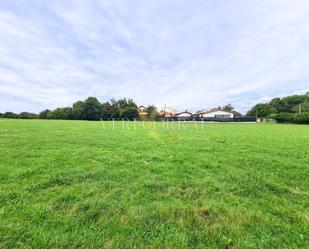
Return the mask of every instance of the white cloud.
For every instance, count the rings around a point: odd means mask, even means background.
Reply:
[[[231,103],[238,109],[243,112],[256,103],[284,93],[288,94],[308,88],[309,50],[307,46],[309,39],[309,3],[305,1],[240,1],[231,2],[185,1],[77,1],[68,2],[53,1],[28,5],[18,4],[8,1],[0,4],[0,97],[0,111],[22,111],[27,107],[31,111],[39,111],[47,107],[52,108],[71,104],[75,101],[94,94],[102,100],[112,97],[132,97],[140,104],[168,104],[181,109],[198,109]]]

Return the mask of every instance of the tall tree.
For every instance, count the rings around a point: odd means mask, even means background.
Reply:
[[[22,119],[37,119],[38,117],[38,115],[34,113],[26,112],[22,112],[19,114],[19,118]]]
[[[113,118],[113,108],[112,104],[108,101],[104,103],[103,102],[101,109],[102,118],[105,120]]]
[[[150,120],[156,120],[159,116],[157,109],[154,105],[149,105],[146,110],[147,110],[147,118]]]
[[[268,103],[272,106],[279,112],[281,111],[285,111],[283,110],[286,109],[285,105],[284,104],[281,100],[280,98],[274,98]]]
[[[137,106],[133,100],[131,99],[127,99],[126,98],[118,100],[119,113],[119,117],[121,118],[128,119],[134,119],[138,117],[138,111]]]
[[[247,112],[247,116],[251,116],[266,117],[271,114],[276,113],[277,111],[274,107],[269,104],[256,104],[252,109]]]
[[[48,117],[48,113],[52,112],[51,111],[47,109],[45,110],[43,110],[43,111],[39,113],[38,118],[41,119],[47,119]]]
[[[5,118],[9,118],[14,119],[18,118],[18,114],[11,112],[5,112],[2,117]]]
[[[111,106],[111,110],[112,116],[110,117],[116,119],[120,117],[120,108],[117,100],[116,99],[112,99],[110,100]]]
[[[137,106],[133,100],[132,99],[128,99],[124,98],[123,99],[115,100],[116,99],[111,99],[112,114],[112,118],[113,118],[134,119],[138,117],[138,113]]]
[[[309,101],[304,101],[306,102],[303,102],[293,107],[293,112],[297,113],[301,112],[301,113],[305,112],[309,112]]]
[[[63,108],[56,108],[56,109],[52,111],[47,114],[48,119],[57,119],[68,120],[73,119],[73,111],[71,107],[65,107]]]
[[[248,111],[247,115],[254,116],[256,115],[256,113],[261,117],[265,117],[271,115],[269,114],[292,113],[298,113],[299,111],[303,112],[307,112],[308,108],[309,99],[309,95],[305,94],[303,95],[293,95],[284,97],[280,99],[281,98],[274,98],[268,103],[255,105],[252,109]],[[281,115],[281,117],[286,117],[289,115]]]
[[[128,119],[132,120],[137,118],[138,116],[138,111],[136,107],[128,106],[128,107],[120,109],[121,113],[120,112],[120,117],[124,119]]]
[[[98,100],[97,98],[93,97],[89,97],[85,100],[84,109],[85,119],[88,120],[99,120],[101,117],[101,104]]]
[[[234,108],[231,104],[228,104],[226,105],[221,109],[227,112],[231,112],[235,109]]]
[[[85,102],[83,101],[78,101],[73,104],[73,115],[74,119],[81,120],[85,119]]]

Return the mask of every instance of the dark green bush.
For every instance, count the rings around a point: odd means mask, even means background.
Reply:
[[[14,119],[18,118],[18,114],[11,112],[6,112],[1,116],[4,118],[9,118]]]
[[[287,123],[304,124],[309,124],[309,112],[305,112],[307,113],[296,114],[288,113],[283,113],[272,115],[272,118],[276,120],[279,123]]]
[[[294,122],[300,124],[309,124],[309,112],[306,113],[296,114],[294,118]]]
[[[37,119],[38,117],[38,115],[34,113],[27,112],[23,112],[21,113],[17,116],[21,119]]]

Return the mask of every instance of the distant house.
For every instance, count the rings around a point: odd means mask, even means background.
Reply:
[[[164,118],[174,118],[175,116],[176,115],[172,112],[170,112],[162,110],[159,112],[159,116],[163,117]]]
[[[178,113],[175,114],[175,117],[179,119],[185,119],[183,120],[190,119],[192,118],[192,113],[190,112],[187,111],[189,110],[185,110],[185,111]]]
[[[242,117],[242,114],[238,112],[233,110],[232,113],[233,113],[235,118],[238,117]]]
[[[148,112],[147,114],[147,109],[146,107],[141,105],[141,106],[138,107],[138,111],[139,117],[141,120],[145,120],[147,118]]]
[[[196,117],[197,116],[201,118],[232,118],[234,117],[234,113],[225,111],[222,110],[217,108],[213,108],[213,109],[208,110],[196,113]]]

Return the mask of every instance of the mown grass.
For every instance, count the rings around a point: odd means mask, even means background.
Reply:
[[[0,248],[303,248],[308,247],[309,225],[309,126],[296,125],[230,124],[205,124],[203,130],[187,123],[187,129],[164,129],[159,123],[157,129],[148,124],[144,130],[140,122],[135,129],[123,129],[119,122],[113,130],[111,123],[76,121],[46,121],[0,120]]]

